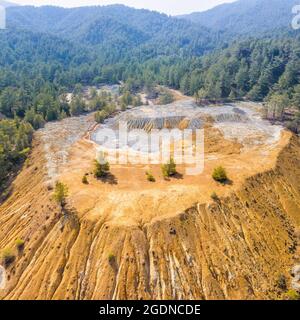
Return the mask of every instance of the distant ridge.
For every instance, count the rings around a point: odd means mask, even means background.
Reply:
[[[299,0],[240,0],[235,2],[221,5],[204,12],[196,12],[191,14],[178,16],[179,17],[216,31],[224,31],[234,35],[251,33],[253,35],[281,28],[289,28],[292,20],[292,7],[299,4]]]
[[[122,5],[112,5],[110,6],[98,6],[71,8],[66,9],[61,7],[47,6],[38,7],[30,6],[25,6],[11,7],[7,9],[7,28],[11,30],[16,29],[49,34],[83,44],[94,45],[102,45],[105,49],[114,47],[118,49],[118,54],[129,48],[137,48],[144,44],[154,49],[149,54],[166,53],[163,48],[168,48],[169,52],[174,52],[179,49],[192,50],[194,54],[201,55],[215,47],[217,40],[215,34],[204,28],[185,20],[172,17],[153,11],[133,8]]]

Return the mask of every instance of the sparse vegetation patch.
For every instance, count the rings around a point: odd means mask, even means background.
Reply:
[[[58,181],[57,183],[56,181],[55,189],[53,197],[56,202],[63,207],[65,206],[67,197],[68,197],[68,187],[64,184],[63,183]]]
[[[221,166],[218,166],[220,167],[215,168],[213,172],[212,177],[215,181],[222,183],[224,183],[228,181],[228,178],[226,170]]]
[[[107,176],[110,170],[110,166],[108,162],[103,158],[94,161],[94,174],[96,178],[103,178]]]
[[[220,200],[216,192],[213,192],[211,195],[211,199],[216,202],[220,201]]]
[[[177,171],[176,168],[176,164],[173,158],[171,157],[168,163],[162,165],[162,172],[164,177],[167,178],[176,175]]]
[[[152,173],[149,171],[147,171],[146,174],[147,180],[150,182],[155,182],[156,180]]]
[[[82,179],[82,183],[84,184],[88,184],[89,183],[86,175],[84,175]]]
[[[18,251],[22,251],[24,249],[25,241],[19,238],[15,241],[15,244]]]
[[[11,249],[10,248],[6,248],[2,251],[2,255],[1,255],[4,266],[7,267],[11,265],[15,260],[15,255]]]

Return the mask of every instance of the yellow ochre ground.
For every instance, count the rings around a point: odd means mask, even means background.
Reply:
[[[290,270],[299,260],[298,238],[300,221],[300,139],[287,131],[281,130],[277,139],[271,143],[253,144],[226,136],[226,122],[216,126],[214,121],[208,121],[205,127],[205,167],[203,173],[195,176],[185,175],[185,166],[178,166],[179,175],[167,181],[163,178],[160,165],[111,165],[112,178],[108,181],[96,180],[92,174],[95,155],[95,146],[88,138],[87,132],[93,125],[92,114],[83,118],[65,119],[62,123],[49,124],[35,136],[32,154],[11,187],[10,196],[0,205],[0,249],[11,248],[15,253],[15,260],[6,270],[0,288],[0,298],[5,299],[257,299],[279,299],[283,293],[277,285],[278,278],[283,275],[291,283]],[[52,198],[53,184],[57,179],[69,186],[68,214],[63,214]],[[224,185],[215,182],[211,176],[213,169],[220,164],[225,168],[232,183]],[[17,252],[15,242],[18,237],[26,241],[23,252]],[[150,169],[156,179],[155,183],[147,182],[145,174]],[[219,196],[219,201],[211,200],[213,191]],[[86,173],[89,184],[82,184],[82,178]]]

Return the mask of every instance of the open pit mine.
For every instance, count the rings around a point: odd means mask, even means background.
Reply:
[[[169,105],[161,106],[149,105],[130,109],[116,114],[101,125],[95,125],[92,114],[71,118],[49,123],[35,134],[31,155],[13,183],[6,199],[0,206],[0,248],[12,247],[18,237],[24,239],[24,247],[9,267],[0,266],[0,299],[275,299],[281,297],[277,279],[284,277],[289,286],[300,287],[293,270],[299,270],[300,254],[298,245],[300,233],[300,142],[298,137],[278,125],[273,125],[262,118],[261,105],[247,102],[230,105],[198,107],[192,99],[185,98]],[[184,163],[177,166],[178,175],[166,180],[161,173],[161,164],[111,164],[110,180],[102,181],[93,176],[93,164],[98,146],[96,139],[97,132],[105,127],[116,131],[120,121],[126,121],[130,130],[141,129],[148,133],[155,129],[204,129],[204,171],[196,175],[187,175]],[[53,186],[57,180],[68,186],[67,214],[53,201]],[[221,184],[212,179],[212,171],[219,166],[225,167],[231,183]],[[156,182],[146,181],[145,172],[151,170]],[[82,184],[82,176],[87,176],[88,184]],[[139,153],[129,148],[127,152]]]

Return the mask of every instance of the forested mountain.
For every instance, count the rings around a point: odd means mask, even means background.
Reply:
[[[0,30],[0,120],[0,136],[0,184],[7,176],[14,164],[23,159],[32,137],[32,130],[40,128],[45,122],[59,119],[82,112],[85,108],[79,98],[73,109],[64,98],[64,93],[72,91],[79,85],[97,85],[123,82],[125,89],[134,92],[144,89],[151,90],[157,83],[178,89],[188,95],[194,95],[198,99],[218,100],[223,99],[242,99],[246,98],[259,101],[267,101],[276,106],[276,111],[273,115],[283,120],[281,109],[287,106],[295,108],[300,107],[300,42],[299,33],[285,28],[279,32],[279,28],[290,24],[292,0],[243,0],[232,4],[218,7],[200,15],[207,18],[200,19],[204,26],[200,26],[197,19],[191,18],[197,23],[146,10],[138,10],[119,5],[100,7],[88,7],[72,9],[53,7],[8,7],[7,12],[7,30]],[[296,115],[291,126],[296,132],[300,126],[300,119]],[[244,34],[243,40],[238,39],[240,34]]]
[[[163,26],[171,18],[166,15],[146,10],[139,10],[120,5],[113,5],[109,6],[84,7],[67,9],[65,8],[48,6],[40,7],[26,6],[11,8],[7,10],[8,20],[8,26],[12,28],[19,28],[28,29],[32,31],[48,32],[69,38],[76,38],[83,33],[92,25],[97,21],[103,19],[111,19],[118,22],[123,25],[126,24],[150,37],[160,31]]]
[[[244,35],[253,36],[274,30],[284,28],[290,28],[293,16],[292,11],[293,6],[299,4],[299,0],[239,0],[235,2],[218,6],[205,12],[198,12],[187,15],[180,16],[180,17],[192,22],[196,23],[200,26],[204,26],[215,31],[220,31],[231,36],[238,35]]]
[[[123,51],[129,48],[134,49],[143,45],[147,47],[151,46],[155,46],[162,54],[170,51],[169,45],[176,50],[184,49],[195,54],[201,54],[213,48],[217,40],[215,35],[205,28],[197,26],[190,22],[170,17],[164,14],[147,10],[139,10],[120,5],[114,5],[110,6],[103,6],[66,9],[58,7],[42,7],[38,8],[29,6],[8,8],[7,13],[7,26],[11,29],[17,29],[27,30],[33,32],[41,32],[51,34],[77,42],[83,43],[87,45],[101,45],[106,49],[110,47]]]
[[[272,23],[275,28],[282,23],[276,17],[282,8],[281,19],[287,19],[287,15],[281,6],[288,7],[295,3],[289,0],[285,6],[281,0],[249,0],[221,6],[202,14],[210,15],[209,22],[212,29],[222,29],[221,32],[211,31],[196,24],[147,10],[138,10],[119,5],[67,9],[56,7],[12,7],[8,9],[8,31],[0,31],[1,50],[0,55],[0,65],[2,69],[0,80],[0,111],[3,115],[24,117],[27,110],[34,105],[35,96],[45,91],[57,99],[58,94],[73,87],[78,83],[85,84],[114,83],[120,81],[130,82],[132,88],[151,87],[156,81],[180,89],[185,93],[192,95],[201,91],[201,95],[206,98],[224,98],[231,97],[240,98],[246,95],[256,100],[262,100],[267,97],[284,73],[287,66],[295,71],[295,78],[288,93],[291,99],[294,85],[298,81],[296,52],[299,48],[295,45],[299,40],[297,33],[278,31],[264,37],[258,44],[254,38],[255,32],[248,34],[252,40],[232,43],[224,41],[222,37],[230,21],[232,30],[239,25],[240,19],[244,23],[250,15],[257,23],[247,23],[248,28],[262,28],[260,21],[267,7],[273,6],[268,12],[269,19],[264,19],[267,24]],[[56,107],[49,117],[44,109],[42,113],[44,120],[57,119],[61,112],[66,110]],[[262,89],[258,81],[264,82],[262,72],[267,74],[270,69],[272,74]],[[14,100],[7,99],[7,93],[14,90]],[[227,25],[220,22],[222,18],[227,19]],[[28,92],[24,101],[23,94],[24,90]],[[244,29],[241,24],[240,33]]]
[[[127,78],[135,78],[138,83],[144,83],[149,79],[155,79],[154,81],[179,90],[188,95],[194,95],[198,98],[205,99],[214,99],[219,100],[228,98],[233,99],[242,99],[246,97],[251,100],[258,101],[262,101],[270,98],[274,95],[284,95],[286,99],[286,105],[290,99],[290,104],[296,107],[300,105],[299,95],[300,91],[300,37],[286,37],[279,39],[267,39],[249,40],[235,43],[229,48],[201,57],[195,57],[185,60],[168,58],[151,60],[147,62],[139,68],[133,69],[131,73],[127,74]]]

